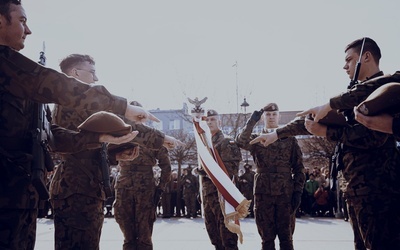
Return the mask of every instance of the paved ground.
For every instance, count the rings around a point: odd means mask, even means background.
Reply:
[[[294,246],[296,250],[349,250],[354,249],[352,242],[352,231],[349,223],[341,219],[327,218],[320,218],[302,217],[296,221],[296,229],[294,237]],[[201,218],[194,219],[178,218],[164,219],[158,218],[155,224],[153,236],[154,250],[203,250],[214,249],[209,241],[204,225],[204,220]],[[107,250],[122,249],[123,237],[117,224],[113,218],[106,218],[104,222],[101,240],[100,249]],[[54,241],[53,237],[54,229],[53,221],[48,219],[38,219],[37,236],[36,249],[43,250],[54,249]],[[250,250],[261,249],[260,240],[255,224],[254,219],[244,219],[240,221],[244,239],[243,244],[239,244],[239,249]],[[279,248],[277,242],[277,250]]]

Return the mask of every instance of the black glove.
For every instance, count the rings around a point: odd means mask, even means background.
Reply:
[[[196,170],[198,174],[202,176],[206,176],[207,174],[205,170],[201,168],[198,167]]]
[[[294,214],[299,207],[301,203],[301,199],[302,193],[300,192],[294,192],[292,195],[291,204],[293,211]]]
[[[264,111],[262,110],[257,111],[257,110],[253,112],[250,119],[256,122],[258,122],[260,119]]]
[[[162,195],[163,191],[160,187],[157,187],[154,194],[153,201],[154,206],[157,207],[158,204]]]

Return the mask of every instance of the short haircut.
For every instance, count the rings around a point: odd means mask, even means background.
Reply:
[[[87,55],[77,54],[71,54],[62,60],[59,65],[61,70],[63,73],[67,73],[73,68],[77,65],[84,62],[88,62],[93,65],[95,65],[95,61],[94,60],[91,56]]]
[[[6,19],[10,24],[11,20],[10,10],[11,11],[10,5],[12,4],[17,5],[21,5],[21,0],[0,0],[0,15],[5,16]]]
[[[381,52],[379,47],[376,42],[372,39],[368,37],[365,37],[365,42],[363,50],[363,54],[368,51],[372,54],[376,63],[379,64],[379,61],[381,57]],[[360,38],[352,42],[346,46],[345,51],[346,52],[350,49],[355,49],[355,50],[359,55],[360,53],[363,41],[364,38]]]

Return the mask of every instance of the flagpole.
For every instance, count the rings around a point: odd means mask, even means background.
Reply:
[[[236,67],[236,89],[237,105],[237,115],[239,112],[238,113],[239,108],[239,103],[238,99],[239,101],[238,94],[238,64],[236,60],[235,63],[232,67]]]

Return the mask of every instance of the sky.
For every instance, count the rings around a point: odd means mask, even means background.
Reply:
[[[246,0],[191,0],[128,0],[110,1],[88,0],[22,0],[28,19],[28,25],[33,33],[25,40],[26,48],[20,52],[37,62],[45,40],[47,67],[59,70],[59,60],[72,53],[88,54],[94,57],[99,84],[106,86],[111,93],[139,102],[147,109],[181,109],[186,102],[193,109],[188,99],[209,97],[202,106],[206,109],[214,109],[221,113],[243,112],[240,106],[245,98],[250,105],[246,112],[258,110],[270,102],[277,103],[281,111],[302,110],[325,103],[332,97],[344,91],[350,80],[343,69],[346,45],[356,39],[367,36],[375,40],[382,50],[381,69],[386,73],[393,73],[400,68],[400,14],[400,0],[337,0],[333,1],[315,0],[258,1]]]

